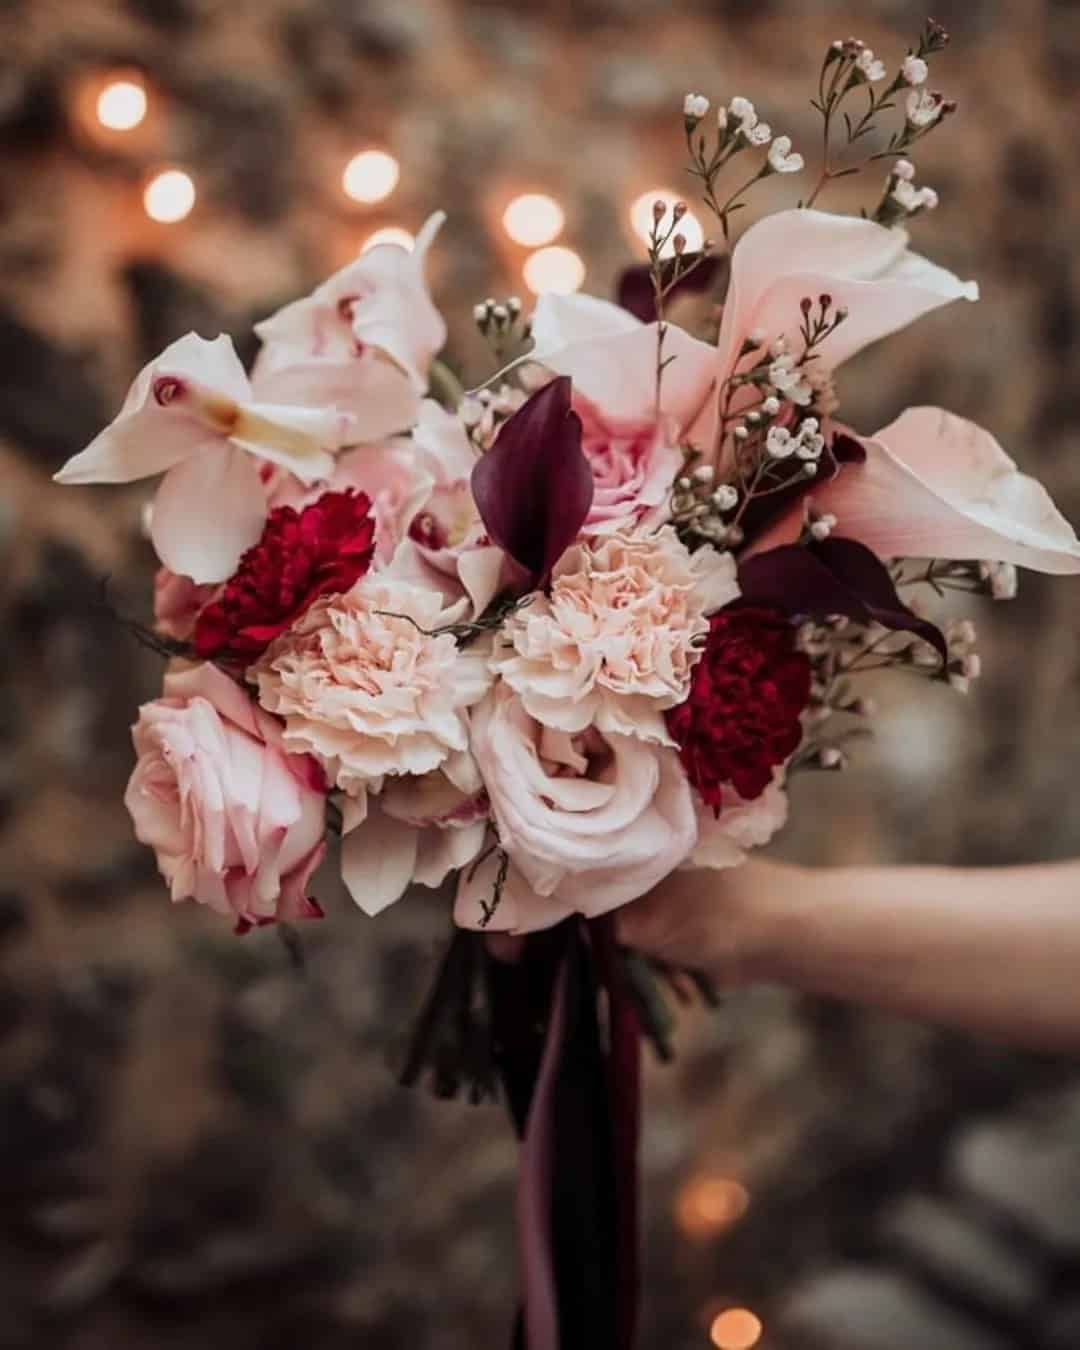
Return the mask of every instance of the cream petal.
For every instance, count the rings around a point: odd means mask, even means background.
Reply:
[[[172,467],[161,482],[154,503],[150,534],[159,558],[173,572],[190,577],[199,584],[223,581],[232,575],[243,552],[259,540],[266,518],[265,497],[255,461],[242,450],[220,446]]]
[[[886,228],[868,220],[810,210],[778,212],[754,224],[739,240],[732,257],[732,275],[718,343],[721,376],[730,372],[746,334],[759,328],[769,341],[783,334],[797,340],[801,318],[799,303],[804,296],[830,295],[835,307],[847,307],[848,317],[819,348],[826,366],[833,369],[859,350],[933,310],[956,299],[977,300],[978,288],[907,249],[908,237],[903,230]]]
[[[341,851],[342,879],[354,902],[369,916],[374,917],[401,897],[412,879],[417,857],[419,838],[419,830],[373,810],[364,822],[349,832],[342,842]]]
[[[355,444],[371,443],[407,430],[416,422],[421,399],[409,377],[374,348],[357,355],[350,351],[339,357],[318,358],[284,343],[270,343],[261,350],[253,376],[253,388],[260,400],[318,408],[331,407],[353,418],[349,435]]]
[[[908,410],[876,436],[863,442],[867,457],[863,465],[852,465],[814,494],[815,508],[837,515],[839,533],[858,540],[882,557],[917,557],[1008,562],[1042,572],[1064,574],[1080,572],[1080,541],[1039,482],[1023,474],[990,434],[973,423],[937,408],[920,407]],[[791,541],[798,534],[799,522],[789,515],[757,545],[757,549]]]

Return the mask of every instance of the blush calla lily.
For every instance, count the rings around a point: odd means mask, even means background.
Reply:
[[[908,235],[901,229],[889,229],[868,220],[800,208],[771,215],[749,228],[734,248],[730,281],[718,343],[720,379],[726,379],[737,361],[744,340],[754,331],[768,343],[782,336],[797,341],[801,319],[800,300],[828,295],[835,309],[846,308],[848,316],[818,348],[823,366],[831,371],[867,345],[902,328],[923,315],[957,299],[978,300],[978,288],[908,249]]]
[[[814,493],[815,509],[837,516],[839,531],[862,542],[880,557],[919,557],[1007,562],[1049,574],[1080,573],[1080,542],[1041,484],[1023,473],[990,434],[971,422],[937,408],[919,407],[907,410],[897,420],[864,442],[866,462],[846,466],[837,478]],[[795,510],[779,521],[755,546],[755,552],[795,540],[801,528],[801,514]]]
[[[332,407],[320,409],[255,401],[247,376],[228,337],[223,335],[211,342],[189,333],[145,367],[135,380],[117,418],[55,476],[64,484],[121,483],[165,473],[152,510],[151,537],[161,560],[172,571],[202,584],[222,581],[232,573],[241,554],[259,539],[267,511],[258,460],[283,466],[306,482],[328,475],[334,467],[334,453],[352,434],[351,418]]]

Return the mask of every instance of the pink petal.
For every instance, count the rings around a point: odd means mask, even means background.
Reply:
[[[1039,482],[1023,474],[991,435],[973,423],[936,408],[911,408],[874,438],[863,442],[868,455],[864,464],[847,466],[839,477],[814,494],[815,508],[837,515],[839,533],[863,542],[881,557],[918,557],[1009,562],[1041,572],[1063,574],[1080,572],[1080,542]],[[799,523],[789,517],[763,546],[798,534]]]
[[[658,338],[656,324],[644,325],[624,315],[634,326],[617,332],[577,341],[561,347],[538,349],[528,356],[560,375],[570,375],[575,390],[606,413],[616,414],[627,422],[657,419],[656,399]],[[660,413],[674,422],[677,436],[692,432],[696,444],[710,445],[715,424],[715,400],[709,396],[716,380],[715,348],[692,337],[674,324],[667,324],[662,358],[674,357],[665,368],[661,383]]]
[[[252,378],[258,399],[307,407],[334,408],[353,417],[350,436],[353,443],[373,442],[409,429],[416,420],[420,399],[409,377],[373,347],[358,354],[352,351],[336,357],[316,358],[285,344],[271,343],[262,349]]]
[[[904,327],[922,315],[959,298],[978,299],[978,288],[907,249],[908,236],[903,230],[887,229],[868,220],[810,210],[792,210],[768,216],[747,230],[733,252],[731,280],[718,345],[722,373],[730,371],[745,337],[756,328],[770,341],[783,333],[796,342],[801,318],[799,300],[808,295],[816,305],[820,294],[830,295],[835,307],[847,307],[848,317],[820,348],[827,367],[835,368],[863,347]]]
[[[160,559],[172,570],[202,584],[223,581],[233,574],[241,554],[259,540],[266,518],[266,501],[255,459],[238,449],[221,445],[172,467],[163,479],[154,501],[150,536]]]
[[[412,879],[418,852],[419,830],[372,809],[364,821],[345,836],[341,849],[342,878],[353,900],[367,914],[372,918],[400,898]]]
[[[584,294],[559,295],[548,293],[538,298],[531,321],[535,347],[531,357],[546,364],[545,353],[555,352],[573,343],[596,340],[638,330],[644,325],[619,305]]]

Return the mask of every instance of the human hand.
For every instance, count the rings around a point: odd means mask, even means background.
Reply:
[[[675,967],[701,971],[719,984],[729,987],[750,981],[762,975],[783,899],[798,885],[799,869],[791,865],[751,858],[739,867],[721,871],[709,869],[675,871],[646,896],[618,911],[619,942]]]

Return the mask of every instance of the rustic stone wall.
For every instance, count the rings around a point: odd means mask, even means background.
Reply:
[[[138,702],[156,694],[161,668],[104,610],[101,577],[119,611],[146,616],[153,559],[139,529],[144,489],[58,490],[48,475],[108,418],[137,366],[182,331],[236,332],[337,265],[376,224],[416,225],[436,205],[452,211],[435,263],[434,289],[452,320],[451,357],[469,377],[485,373],[468,315],[475,298],[520,289],[517,257],[496,229],[502,203],[520,187],[546,187],[567,204],[567,239],[587,260],[590,288],[604,294],[631,249],[624,207],[641,189],[680,181],[679,103],[685,90],[749,95],[807,151],[818,130],[805,102],[825,41],[855,29],[874,47],[898,55],[925,15],[908,0],[696,0],[555,0],[536,5],[411,0],[0,0],[0,683],[0,1348],[251,1347],[267,1350],[501,1345],[514,1286],[509,1204],[515,1151],[498,1109],[439,1104],[395,1088],[390,1069],[446,920],[435,900],[415,900],[370,925],[328,886],[329,912],[297,972],[272,933],[237,941],[193,907],[171,912],[148,855],[135,845],[119,799],[131,762],[126,730]],[[703,1347],[711,1314],[731,1302],[756,1309],[773,1350],[1072,1350],[1080,1341],[1080,1074],[1077,1067],[774,991],[754,991],[687,1025],[678,1064],[649,1074],[647,1346]],[[938,75],[963,112],[919,162],[944,204],[917,232],[926,251],[984,285],[983,304],[939,314],[844,371],[845,408],[859,426],[883,425],[907,402],[941,401],[990,425],[1080,521],[1078,178],[1070,131],[1077,108],[1080,11],[1066,0],[947,0],[935,9],[956,37]],[[785,850],[806,859],[906,858],[1007,861],[1080,853],[1080,713],[1075,586],[1025,578],[1018,603],[979,612],[987,675],[971,698],[883,685],[880,739],[849,775],[803,781]],[[70,119],[72,92],[89,72],[132,64],[148,73],[157,112],[132,158],[89,145]],[[335,193],[342,160],[369,140],[389,144],[403,163],[403,182],[385,210],[351,215]],[[141,175],[157,159],[190,165],[202,195],[191,220],[152,228],[138,210]],[[728,1227],[693,1187],[715,1177],[738,1177],[751,1196],[746,1214]],[[877,186],[854,181],[833,200],[866,203]]]

